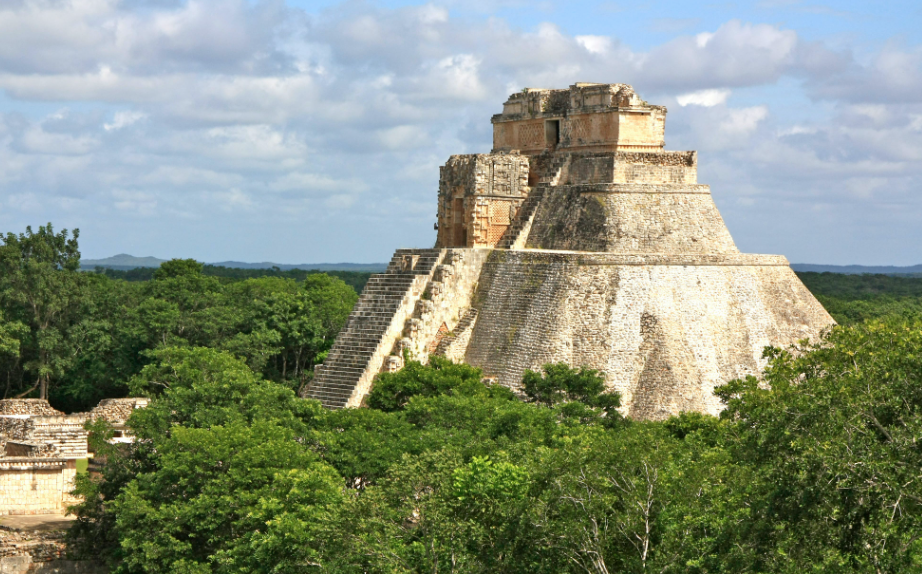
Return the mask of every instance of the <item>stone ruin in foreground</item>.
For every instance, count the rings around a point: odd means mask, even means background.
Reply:
[[[424,363],[433,353],[482,368],[486,376],[515,389],[525,370],[560,361],[601,370],[609,387],[621,393],[624,414],[638,419],[661,419],[685,410],[717,414],[722,407],[712,389],[726,381],[762,371],[764,346],[785,346],[803,338],[816,339],[833,320],[791,270],[785,256],[740,254],[712,199],[709,187],[698,183],[696,151],[664,151],[665,107],[646,104],[627,84],[577,84],[562,90],[528,89],[510,96],[501,114],[493,116],[494,146],[491,154],[453,155],[441,169],[438,199],[438,238],[434,249],[399,249],[383,274],[372,276],[328,356],[304,394],[331,408],[360,406],[378,372],[401,369],[403,350]]]
[[[68,506],[80,501],[72,495],[78,470],[78,461],[87,462],[94,455],[88,451],[88,431],[83,427],[88,420],[103,419],[110,423],[114,435],[110,442],[133,442],[125,422],[134,410],[148,405],[149,400],[145,398],[105,399],[89,413],[66,414],[51,407],[48,401],[40,399],[0,399],[0,516],[17,515],[62,514]],[[0,559],[8,549],[2,545],[4,536],[0,531]]]

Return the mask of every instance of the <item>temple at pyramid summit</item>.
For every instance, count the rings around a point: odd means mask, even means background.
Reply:
[[[487,378],[516,389],[525,371],[555,361],[602,371],[608,387],[621,393],[623,414],[638,419],[661,419],[686,410],[717,414],[722,406],[712,390],[723,382],[762,371],[764,346],[785,346],[805,338],[817,339],[834,321],[792,271],[783,255],[740,254],[712,199],[709,186],[698,183],[696,151],[665,151],[665,107],[647,104],[629,85],[576,83],[567,89],[528,89],[512,94],[493,118],[493,149],[490,154],[453,155],[441,169],[437,203],[437,241],[432,249],[397,249],[385,273],[372,276],[323,365],[303,394],[333,408],[361,406],[379,372],[400,370],[405,356],[425,362],[433,354],[480,367]]]

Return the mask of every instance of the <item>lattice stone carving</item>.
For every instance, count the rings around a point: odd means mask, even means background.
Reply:
[[[570,128],[570,137],[571,141],[588,141],[590,130],[589,121],[585,119],[574,119],[569,122]]]
[[[536,123],[530,124],[520,125],[516,127],[519,145],[524,148],[539,147],[543,146],[544,142],[543,124]]]

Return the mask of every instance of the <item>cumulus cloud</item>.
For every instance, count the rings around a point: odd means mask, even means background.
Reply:
[[[591,54],[605,54],[612,48],[612,39],[608,37],[595,35],[582,35],[574,37],[578,44]]]
[[[145,113],[133,111],[120,111],[115,113],[112,121],[103,125],[104,130],[108,131],[119,130],[135,123],[147,117]]]
[[[768,116],[768,108],[765,106],[757,106],[748,108],[729,110],[726,119],[720,123],[720,129],[730,133],[749,133],[756,129],[760,123]]]
[[[724,89],[710,89],[708,90],[701,90],[680,95],[676,97],[677,103],[682,106],[694,105],[708,107],[712,107],[716,105],[725,103],[732,91]]]
[[[430,241],[439,166],[450,154],[490,150],[490,120],[508,94],[524,87],[564,87],[576,81],[629,82],[652,103],[673,103],[666,135],[671,147],[701,148],[701,178],[715,177],[715,197],[733,198],[722,207],[742,246],[760,241],[758,218],[770,212],[763,202],[773,195],[790,213],[844,213],[838,190],[856,207],[849,217],[868,213],[867,201],[902,205],[899,217],[922,213],[922,206],[907,192],[918,179],[922,132],[922,48],[891,43],[860,61],[847,50],[808,40],[781,26],[732,20],[711,29],[681,33],[695,22],[680,23],[673,38],[649,49],[636,50],[615,36],[573,34],[549,22],[522,30],[497,17],[463,18],[434,3],[393,9],[351,1],[311,14],[274,0],[195,0],[155,2],[120,0],[23,0],[0,4],[0,87],[8,101],[0,116],[0,226],[21,229],[45,205],[44,218],[84,227],[84,244],[101,251],[147,237],[146,253],[161,242],[175,251],[161,255],[195,255],[190,246],[221,259],[244,257],[245,237],[278,237],[266,244],[283,250],[253,257],[280,260],[384,260],[395,245],[427,245]],[[760,100],[759,90],[786,82],[818,119],[802,114],[788,121],[769,94]],[[106,213],[125,219],[124,225],[98,219]]]

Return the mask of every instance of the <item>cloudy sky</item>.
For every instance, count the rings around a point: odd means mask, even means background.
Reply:
[[[492,116],[509,93],[525,87],[565,87],[577,81],[631,83],[647,101],[668,106],[667,149],[699,149],[699,180],[712,186],[713,195],[739,247],[746,252],[785,254],[792,262],[907,265],[922,263],[922,7],[913,1],[809,3],[792,0],[728,3],[453,0],[435,3],[283,0],[0,0],[0,233],[51,222],[58,228],[78,228],[85,259],[122,253],[217,260],[296,262],[385,262],[396,247],[428,247],[433,243],[438,167],[452,154],[490,151]]]

